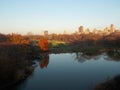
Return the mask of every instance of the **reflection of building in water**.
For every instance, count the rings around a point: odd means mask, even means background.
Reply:
[[[79,52],[77,52],[76,55],[75,61],[76,60],[81,63],[83,63],[88,60],[100,60],[98,59],[102,56],[98,55],[87,55],[83,53]]]
[[[114,49],[112,50],[110,50],[106,52],[106,56],[108,56],[104,58],[107,60],[114,61],[120,61],[120,50]]]
[[[101,54],[99,55],[93,55],[95,54],[91,55],[89,55],[85,54],[82,56],[88,60],[92,60],[90,59],[94,60],[98,60],[99,59]]]
[[[42,59],[39,64],[41,69],[43,69],[43,68],[48,66],[49,62],[49,54],[47,53],[43,54],[42,55]]]
[[[81,63],[85,62],[86,60],[82,55],[82,53],[78,52],[76,54],[76,60]]]

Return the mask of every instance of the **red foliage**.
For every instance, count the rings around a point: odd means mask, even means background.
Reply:
[[[49,60],[50,59],[45,59],[40,62],[40,67],[41,69],[48,66]]]
[[[39,41],[39,45],[42,51],[48,51],[49,49],[49,47],[48,40],[44,38],[41,38]]]

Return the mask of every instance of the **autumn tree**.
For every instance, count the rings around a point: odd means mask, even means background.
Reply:
[[[28,44],[29,42],[26,38],[18,34],[11,34],[13,35],[9,35],[9,42],[17,44]]]
[[[40,62],[40,68],[43,69],[43,68],[48,66],[49,62],[49,54],[47,53],[43,53],[42,56],[42,60]]]
[[[48,51],[49,49],[49,47],[48,40],[44,38],[41,38],[39,41],[39,45],[42,51]]]

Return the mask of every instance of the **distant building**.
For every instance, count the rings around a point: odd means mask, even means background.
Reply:
[[[82,34],[84,31],[84,27],[82,26],[81,25],[78,29],[79,34]]]
[[[28,32],[27,35],[30,36],[34,34],[32,32]]]
[[[112,32],[110,32],[110,28],[108,27],[106,27],[103,32],[104,35],[108,35]]]
[[[90,32],[89,28],[87,28],[84,33],[86,34],[90,34]]]
[[[103,35],[108,35],[114,32],[115,32],[115,28],[113,24],[111,24],[110,27],[106,27],[103,32],[105,34]]]
[[[48,30],[44,31],[44,37],[48,37],[48,31],[46,31]]]
[[[102,36],[103,34],[104,36],[103,32],[104,31],[98,30],[98,34]]]
[[[115,28],[113,24],[111,24],[110,27],[110,31],[111,33],[115,32]]]
[[[115,30],[116,33],[120,34],[120,30]]]
[[[104,30],[104,32],[109,32],[109,28],[107,26]]]
[[[63,33],[65,36],[67,34],[65,29]]]
[[[98,34],[98,30],[95,28],[93,31],[94,34]]]

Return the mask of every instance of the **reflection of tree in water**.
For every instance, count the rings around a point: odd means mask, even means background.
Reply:
[[[106,58],[107,60],[120,61],[120,50],[112,49],[114,50],[108,50],[106,53],[106,55],[109,57]]]
[[[95,53],[95,55],[91,55],[80,52],[76,52],[76,55],[75,60],[79,61],[78,62],[82,63],[88,60],[98,60],[100,57],[100,55],[96,55]]]
[[[43,53],[41,56],[42,59],[41,60],[39,64],[41,69],[43,69],[43,68],[48,66],[49,62],[49,54],[47,53]]]
[[[76,55],[75,60],[76,60],[81,63],[85,62],[86,60],[87,59],[83,57],[83,53],[79,52],[76,52]]]

